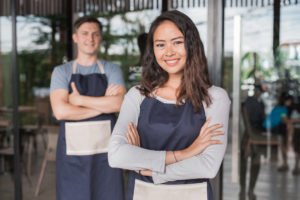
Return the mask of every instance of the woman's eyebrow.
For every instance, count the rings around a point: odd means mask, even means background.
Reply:
[[[178,36],[180,37],[177,37],[170,40],[173,41],[179,39],[184,39],[184,37],[182,36]]]
[[[154,40],[154,42],[165,42],[165,40],[157,39],[158,40]]]
[[[173,41],[179,39],[184,39],[184,37],[183,36],[179,36],[179,37],[172,38],[171,41]],[[155,42],[164,42],[167,40],[158,39],[156,40],[153,41]]]

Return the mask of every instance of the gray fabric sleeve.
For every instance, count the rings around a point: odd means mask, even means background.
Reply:
[[[105,73],[108,79],[108,85],[112,84],[116,84],[125,86],[123,75],[122,71],[119,65],[112,63],[107,62],[105,65]]]
[[[213,86],[209,89],[209,93],[212,99],[212,104],[208,107],[204,105],[205,109],[206,117],[211,117],[211,124],[220,123],[218,124],[223,124],[223,130],[225,134],[217,137],[224,144],[212,145],[205,150],[205,151],[198,155],[190,158],[167,166],[164,173],[158,172],[153,172],[152,177],[155,184],[164,183],[169,181],[182,180],[202,178],[214,178],[218,171],[224,156],[227,144],[227,138],[228,124],[230,108],[230,103],[231,103],[227,94],[223,89]]]
[[[53,71],[51,76],[50,91],[51,92],[57,89],[64,89],[68,91],[69,89],[68,87],[71,75],[71,65],[68,63],[66,63],[66,64],[55,67]]]
[[[128,144],[126,136],[128,124],[132,122],[137,125],[139,113],[140,113],[140,104],[144,98],[137,89],[134,87],[128,91],[122,104],[119,116],[116,124],[113,131],[110,141],[108,153],[108,157],[109,165],[112,167],[127,169],[132,170],[138,170],[147,169],[158,172],[164,172],[165,166],[165,151],[160,151],[148,150],[143,148]]]

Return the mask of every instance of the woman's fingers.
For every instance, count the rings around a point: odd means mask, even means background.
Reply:
[[[130,123],[130,128],[135,140],[138,145],[139,147],[140,145],[140,139],[137,129],[133,123]]]
[[[218,130],[224,126],[221,124],[217,124],[209,125],[210,121],[210,119],[208,119],[202,127],[200,131],[200,135],[204,136],[205,135],[210,134],[216,131],[220,131]]]
[[[127,138],[129,143],[133,145],[140,146],[140,140],[139,135],[135,126],[133,123],[129,123],[128,125],[128,129]]]
[[[129,144],[133,144],[133,141],[131,140],[130,133],[127,133],[126,136]]]
[[[128,134],[127,134],[129,139],[131,143],[131,144],[135,145],[136,142],[135,141],[134,136],[129,127],[128,129]]]

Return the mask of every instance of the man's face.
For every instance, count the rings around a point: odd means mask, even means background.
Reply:
[[[76,44],[77,44],[78,52],[80,54],[90,55],[94,55],[97,54],[100,45],[101,39],[101,33],[97,24],[92,22],[86,22],[81,25],[73,35],[73,39]]]

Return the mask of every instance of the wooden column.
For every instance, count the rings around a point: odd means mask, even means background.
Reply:
[[[162,12],[168,11],[169,5],[169,0],[162,0]]]
[[[207,59],[209,70],[210,77],[214,85],[220,86],[222,77],[223,57],[224,35],[224,8],[225,4],[224,0],[209,0],[207,6],[208,19],[207,24]],[[216,177],[211,181],[213,189],[214,197],[215,200],[222,200],[222,191],[223,189],[222,184],[223,172],[223,168],[221,165],[219,172]]]
[[[18,6],[17,5],[18,1],[16,0],[12,0],[11,3],[11,10],[12,32],[12,63],[11,78],[12,84],[11,82],[12,87],[13,119],[13,124],[14,146],[14,176],[15,200],[22,200],[22,180],[21,166],[20,145],[19,119],[18,109],[19,105],[19,75],[17,49],[17,30],[16,26],[17,20],[16,21],[17,14],[17,10]]]
[[[72,37],[73,29],[73,4],[72,0],[67,0],[66,3],[66,13],[67,17],[66,20],[67,25],[66,30],[66,40],[67,44],[66,45],[67,53],[67,57],[68,61],[72,60],[73,58],[73,41]],[[84,6],[86,6],[85,4]]]
[[[273,51],[274,63],[276,68],[280,67],[280,63],[277,61],[276,56],[278,49],[278,48],[280,44],[280,0],[274,0],[273,11],[273,45]]]

